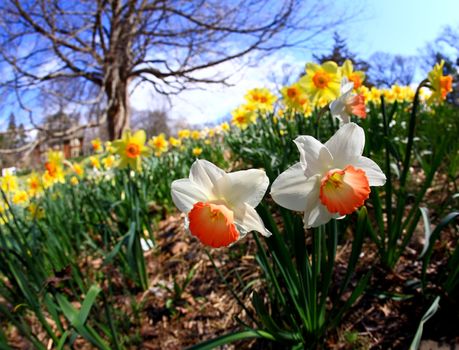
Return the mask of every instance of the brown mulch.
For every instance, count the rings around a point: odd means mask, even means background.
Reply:
[[[149,267],[156,266],[150,276],[152,288],[143,296],[145,302],[144,311],[147,321],[142,327],[142,344],[139,349],[181,349],[211,338],[240,329],[234,320],[234,316],[238,316],[245,320],[245,315],[217,273],[207,255],[204,247],[183,229],[183,218],[179,216],[172,216],[160,224],[158,243],[159,251],[149,256],[148,263]],[[239,246],[234,246],[229,249],[214,249],[209,252],[214,260],[216,265],[233,286],[239,286],[235,276],[245,283],[255,281],[256,288],[258,274],[254,257],[254,241],[246,240]],[[197,271],[182,297],[181,304],[173,314],[165,307],[165,302],[170,295],[162,286],[167,284],[171,289],[174,280],[183,281],[188,273],[194,267]],[[226,349],[235,348],[231,346]]]
[[[150,288],[145,292],[139,291],[134,297],[139,310],[134,313],[132,299],[122,293],[124,287],[120,285],[116,298],[120,314],[124,313],[127,319],[129,339],[123,339],[130,349],[182,349],[217,336],[242,329],[235,320],[236,316],[249,323],[248,319],[218,275],[201,244],[183,229],[183,216],[173,215],[160,223],[156,233],[157,246],[145,254],[149,276]],[[341,326],[329,334],[325,347],[331,349],[408,349],[422,316],[430,305],[424,298],[418,285],[410,283],[420,278],[421,262],[417,260],[422,238],[421,227],[412,244],[392,273],[376,266],[368,291],[353,307]],[[259,269],[254,257],[256,250],[255,241],[248,236],[229,249],[212,249],[210,253],[218,267],[248,307],[252,289],[264,291]],[[439,343],[454,344],[459,342],[458,320],[453,317],[457,310],[444,307],[425,325],[424,338],[435,340],[430,343],[423,343],[424,349],[435,349]],[[451,230],[444,233],[433,256],[433,268],[429,269],[429,278],[435,281],[437,270],[444,266],[446,253],[451,247],[443,242],[453,242],[455,233]],[[366,243],[357,270],[357,278],[374,266],[378,255],[373,244]],[[280,349],[280,347],[258,340],[250,340],[226,346],[222,349]],[[167,301],[173,297],[173,284],[175,279],[181,285],[192,268],[196,270],[195,275],[178,300],[170,306]],[[336,277],[340,279],[350,253],[351,243],[340,245],[337,255]],[[10,345],[15,349],[33,349],[12,326],[8,334]],[[74,349],[94,349],[84,339],[77,338]],[[85,262],[96,269],[100,269],[100,260]],[[251,283],[251,287],[243,291],[240,283]],[[53,343],[48,341],[49,349],[53,349]],[[31,317],[30,322],[36,322]]]

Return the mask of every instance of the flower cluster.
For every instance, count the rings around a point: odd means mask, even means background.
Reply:
[[[377,164],[370,159],[362,156],[365,138],[363,129],[354,123],[347,123],[342,126],[324,145],[311,136],[299,136],[294,141],[300,153],[300,161],[281,174],[272,184],[271,195],[275,202],[288,209],[304,213],[304,224],[307,228],[320,226],[332,219],[338,219],[350,214],[363,205],[369,197],[371,186],[383,186],[387,179]],[[250,231],[256,231],[266,236],[270,235],[254,208],[260,203],[269,185],[268,178],[263,170],[253,169],[234,172],[228,174],[211,163],[204,160],[196,160],[191,168],[189,178],[173,181],[172,186],[172,198],[177,208],[186,214],[186,225],[189,231],[204,244],[213,247],[227,246],[234,243]]]
[[[233,110],[231,123],[225,122],[212,128],[178,130],[176,135],[157,134],[148,140],[144,130],[132,131],[126,130],[120,139],[112,142],[104,142],[98,138],[91,141],[92,155],[79,162],[71,162],[64,159],[62,152],[52,150],[48,153],[43,172],[34,172],[20,179],[7,171],[0,179],[0,187],[12,204],[27,207],[33,205],[33,199],[54,186],[66,182],[74,186],[83,183],[86,176],[98,178],[112,173],[114,168],[128,168],[134,171],[141,171],[143,157],[161,157],[174,152],[186,154],[191,158],[207,157],[212,148],[222,143],[223,139],[249,127],[263,118],[269,117],[278,127],[280,137],[286,134],[286,123],[292,121],[292,116],[298,115],[306,117],[319,114],[328,109],[333,116],[341,121],[342,128],[329,142],[321,146],[309,136],[300,136],[294,140],[302,155],[301,161],[279,177],[273,184],[271,191],[273,197],[281,206],[305,212],[305,226],[313,226],[331,217],[339,217],[352,211],[367,198],[370,186],[380,183],[373,177],[375,165],[361,155],[362,133],[356,125],[351,123],[352,117],[367,118],[368,104],[376,106],[381,103],[381,96],[388,104],[397,102],[403,104],[413,99],[415,91],[410,87],[395,85],[388,89],[365,86],[365,72],[355,70],[351,61],[347,59],[341,67],[332,61],[321,64],[307,63],[304,75],[291,85],[281,88],[279,97],[266,88],[256,88],[248,91],[244,96],[245,102]],[[428,89],[420,89],[421,100],[428,106],[442,104],[452,90],[452,77],[444,74],[444,62],[440,61],[428,75]],[[350,159],[340,154],[343,150],[328,146],[335,144],[331,140],[343,138],[342,134],[360,141],[345,147],[354,148],[354,155],[359,154],[360,158]],[[309,159],[318,152],[323,166],[316,167],[316,161]],[[237,224],[239,238],[242,234],[244,225]],[[337,204],[337,198],[346,198],[346,203]],[[356,183],[361,187],[361,191],[351,190]],[[0,199],[2,211],[9,206]],[[304,205],[295,205],[294,198],[301,200]],[[233,214],[234,222],[239,223],[240,216]],[[344,159],[348,160],[346,164],[335,163]],[[292,181],[292,187],[285,185]],[[223,214],[229,214],[222,209]]]

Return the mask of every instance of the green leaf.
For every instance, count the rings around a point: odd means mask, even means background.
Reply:
[[[424,315],[421,320],[414,338],[410,346],[409,350],[417,350],[419,347],[422,336],[424,324],[435,314],[438,309],[439,305],[440,297],[437,296],[434,301],[430,307]]]
[[[64,296],[60,294],[57,294],[56,297],[57,300],[61,309],[65,316],[70,322],[73,326],[79,325],[78,322],[78,312]]]
[[[420,207],[419,209],[421,212],[423,220],[424,226],[424,245],[421,253],[418,258],[422,258],[427,251],[429,246],[430,241],[430,237],[432,232],[430,228],[431,223],[430,220],[428,213],[428,209],[425,207]]]
[[[56,350],[62,350],[64,348],[66,341],[68,337],[68,336],[72,333],[68,330],[64,332],[60,339],[58,344],[57,345]]]
[[[100,293],[101,289],[100,287],[96,285],[92,285],[89,290],[84,300],[78,316],[78,321],[81,325],[85,323],[88,316],[97,296]]]
[[[355,233],[354,240],[353,240],[351,253],[345,277],[339,293],[341,295],[344,291],[348,285],[350,281],[358,261],[362,250],[363,241],[365,236],[366,230],[368,228],[367,221],[367,210],[364,205],[358,212],[358,216],[357,227]]]
[[[264,331],[250,330],[243,331],[235,332],[228,334],[224,335],[220,337],[206,341],[202,343],[195,345],[186,350],[210,350],[220,346],[234,342],[240,340],[252,338],[263,338],[267,339],[274,340],[274,338],[271,334]]]
[[[459,217],[459,211],[455,211],[450,213],[444,217],[431,233],[429,241],[429,245],[423,257],[423,262],[422,275],[423,285],[425,282],[425,278],[428,264],[433,251],[434,243],[439,237],[442,230],[452,221]]]

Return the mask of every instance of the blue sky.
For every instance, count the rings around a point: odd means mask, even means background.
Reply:
[[[426,43],[433,41],[440,33],[445,25],[459,26],[459,0],[335,0],[333,13],[324,13],[325,16],[334,16],[342,9],[351,9],[358,8],[362,10],[356,18],[339,31],[340,35],[347,39],[349,48],[363,58],[369,58],[371,54],[377,51],[406,55],[418,55]],[[274,90],[278,87],[269,76],[274,75],[280,79],[283,73],[283,67],[286,63],[292,67],[292,72],[299,72],[313,52],[303,49],[285,51],[261,62],[255,67],[246,68],[234,75],[233,87],[223,87],[209,86],[206,91],[198,90],[186,91],[179,96],[172,98],[172,106],[168,114],[175,120],[186,120],[190,123],[211,122],[220,119],[242,102],[245,90],[256,87],[267,87]],[[141,86],[132,94],[131,105],[137,109],[149,109],[156,108],[150,104],[158,98],[153,97],[150,86]],[[0,119],[0,130],[6,128],[9,112],[3,110]],[[237,63],[232,62],[216,69],[222,71],[230,71],[239,68]],[[332,43],[329,36],[323,38],[323,49],[328,50]],[[21,116],[20,112],[16,112],[18,120],[27,122],[26,118]],[[167,102],[163,101],[162,106],[168,107]]]
[[[419,49],[426,43],[435,39],[445,25],[459,25],[459,0],[367,0],[362,2],[365,8],[362,18],[362,22],[352,26],[352,30],[348,32],[349,43],[355,46],[364,57],[368,57],[372,52],[381,51],[397,54],[410,55],[416,55]],[[352,5],[356,1],[346,0],[342,2]]]
[[[336,12],[351,6],[362,9],[359,15],[338,33],[343,37],[347,39],[349,49],[365,59],[369,58],[373,53],[379,51],[404,55],[419,55],[426,44],[436,39],[440,34],[443,28],[448,25],[459,27],[459,0],[340,0],[336,0]],[[304,50],[290,50],[275,56],[254,68],[247,69],[239,75],[234,87],[220,89],[213,87],[204,92],[185,92],[180,99],[176,99],[170,114],[177,119],[185,118],[192,123],[199,123],[220,119],[239,104],[243,102],[244,93],[250,88],[259,87],[267,87],[275,90],[276,86],[266,76],[276,73],[281,74],[282,63],[288,63],[300,71],[312,56],[312,52]],[[148,99],[139,90],[137,99],[135,95],[133,102],[138,101],[140,107],[148,108],[148,104],[141,104]],[[333,43],[328,35],[324,40],[324,48],[327,52]]]

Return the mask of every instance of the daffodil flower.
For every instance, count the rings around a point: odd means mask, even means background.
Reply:
[[[265,227],[262,220],[254,208],[261,202],[269,184],[269,180],[263,170],[253,169],[227,173],[210,162],[203,160],[196,160],[191,167],[189,178],[177,180],[172,183],[172,199],[178,209],[188,215],[185,222],[191,234],[195,236],[205,245],[217,248],[230,245],[246,235],[249,231],[256,231],[267,237],[271,234]]]
[[[278,177],[272,185],[271,195],[275,202],[288,209],[296,211],[304,212],[304,221],[305,227],[316,227],[326,223],[333,218],[337,219],[351,213],[364,204],[370,193],[370,186],[381,186],[386,182],[386,177],[377,164],[370,159],[362,156],[365,139],[363,129],[354,123],[348,123],[343,126],[324,144],[310,136],[299,136],[294,141],[300,151],[300,161],[289,168]]]
[[[346,59],[341,69],[342,69],[342,75],[348,79],[350,81],[354,83],[353,88],[357,90],[358,89],[362,86],[363,81],[365,78],[365,73],[362,71],[354,71],[354,68],[351,60]]]
[[[113,142],[112,144],[116,153],[120,156],[120,160],[119,167],[122,168],[129,167],[135,170],[141,170],[141,158],[150,154],[149,148],[145,146],[146,138],[146,134],[144,130],[139,130],[133,134],[129,130],[124,131],[121,139]]]
[[[305,90],[308,93],[313,104],[318,104],[322,105],[321,101],[327,103],[337,97],[339,94],[341,75],[340,71],[336,63],[331,61],[327,61],[320,65],[313,63],[306,63],[306,75],[300,79],[299,83]]]
[[[441,62],[436,64],[432,70],[428,74],[428,79],[432,87],[433,91],[431,95],[428,100],[429,103],[436,103],[441,104],[445,100],[447,95],[452,91],[452,84],[453,80],[451,75],[444,76],[443,73],[444,60],[441,60]]]
[[[354,83],[347,80],[347,78],[343,78],[341,84],[341,95],[335,100],[330,104],[330,110],[333,116],[345,123],[348,123],[350,120],[350,115],[356,115],[362,118],[366,118],[365,100],[363,95],[353,93]]]

